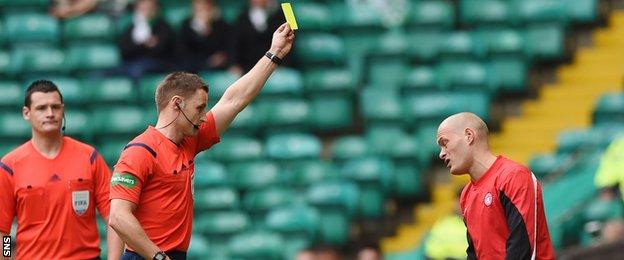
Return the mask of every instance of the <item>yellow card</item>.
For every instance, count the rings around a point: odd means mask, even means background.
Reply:
[[[297,30],[298,28],[295,16],[290,3],[282,3],[281,6],[285,16],[287,22],[292,30]]]

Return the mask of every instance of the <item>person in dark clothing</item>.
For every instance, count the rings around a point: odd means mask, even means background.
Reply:
[[[193,15],[183,22],[180,32],[180,51],[183,58],[183,62],[182,66],[187,70],[195,72],[206,69],[225,69],[229,64],[227,52],[229,41],[228,33],[229,29],[227,24],[221,19],[218,7],[212,0],[192,0]]]
[[[236,22],[234,31],[235,35],[230,54],[234,65],[230,71],[246,72],[250,70],[256,62],[258,58],[263,56],[266,49],[268,48],[272,33],[285,19],[275,0],[250,0],[248,7],[241,13]],[[286,59],[283,64],[288,65]]]
[[[132,25],[124,31],[119,39],[118,43],[122,59],[124,63],[122,67],[123,72],[136,80],[140,78],[144,73],[149,72],[161,71],[166,69],[168,61],[174,48],[174,35],[170,26],[159,15],[159,7],[156,0],[137,0]]]

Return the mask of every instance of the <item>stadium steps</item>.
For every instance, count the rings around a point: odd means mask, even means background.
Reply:
[[[591,125],[592,120],[591,116],[594,106],[601,94],[608,92],[619,91],[621,82],[624,77],[624,36],[624,11],[616,11],[610,18],[610,27],[597,30],[593,36],[594,46],[579,49],[572,64],[561,67],[557,72],[557,83],[544,86],[540,91],[538,100],[523,102],[521,116],[506,118],[502,124],[502,131],[492,135],[490,140],[492,148],[496,153],[504,154],[515,160],[526,164],[534,153],[553,152],[556,148],[556,137],[558,133],[567,129],[580,128],[585,128]]]

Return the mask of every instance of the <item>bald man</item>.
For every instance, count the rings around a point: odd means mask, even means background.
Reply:
[[[441,150],[439,156],[453,175],[469,174],[471,179],[461,193],[460,206],[467,229],[468,244],[467,253],[468,259],[554,259],[555,255],[550,238],[544,212],[541,186],[529,169],[502,156],[496,156],[490,151],[488,143],[488,127],[482,119],[471,113],[459,113],[446,118],[439,126],[437,134],[437,142]]]

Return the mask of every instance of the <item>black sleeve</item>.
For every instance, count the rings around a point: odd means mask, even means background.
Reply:
[[[164,20],[160,19],[154,26],[153,30],[154,38],[155,36],[158,40],[157,44],[153,48],[149,49],[153,56],[158,57],[162,57],[167,55],[172,49],[174,38],[173,30],[171,28]]]
[[[132,39],[132,31],[135,26],[131,25],[123,32],[118,40],[118,46],[120,50],[121,55],[124,60],[130,59],[138,56],[143,48],[143,46],[136,44]]]
[[[500,191],[499,197],[503,207],[507,221],[507,225],[509,229],[509,236],[506,242],[506,255],[505,259],[531,259],[532,251],[526,226],[522,215],[518,209],[513,203],[511,199],[506,195],[504,191]]]
[[[471,238],[470,234],[467,229],[466,234],[468,243],[468,247],[466,251],[467,255],[467,260],[476,260],[477,258],[477,257],[474,245]]]

